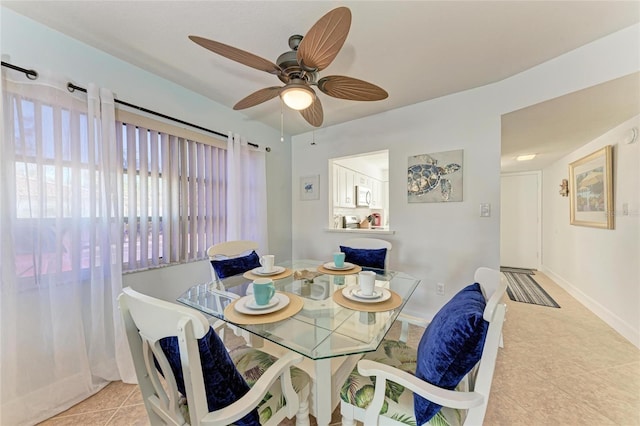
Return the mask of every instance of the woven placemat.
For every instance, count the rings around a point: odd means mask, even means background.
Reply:
[[[354,265],[354,268],[353,268],[346,270],[333,270],[326,268],[322,265],[321,265],[317,267],[318,271],[324,273],[322,274],[341,275],[348,275],[355,274],[361,271],[362,271],[362,267],[358,266],[359,265]]]
[[[303,308],[304,302],[300,297],[294,294],[286,292],[279,292],[289,297],[289,304],[284,308],[275,312],[266,314],[252,315],[243,314],[235,310],[234,306],[240,299],[235,300],[224,309],[225,320],[229,321],[236,324],[250,325],[255,324],[264,324],[271,323],[283,320],[292,316],[299,312]]]
[[[359,311],[370,312],[381,312],[391,310],[399,307],[402,303],[402,298],[395,292],[387,289],[392,296],[384,302],[374,303],[359,302],[346,298],[342,293],[343,288],[333,292],[333,300],[340,305],[347,308]]]
[[[244,273],[243,277],[247,279],[253,280],[261,278],[271,278],[272,280],[276,280],[285,278],[293,274],[293,270],[289,268],[284,268],[286,269],[282,272],[278,274],[266,276],[265,275],[261,275],[253,274],[251,270]]]

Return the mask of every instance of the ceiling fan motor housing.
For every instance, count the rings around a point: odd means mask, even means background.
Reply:
[[[291,79],[300,79],[313,84],[317,78],[317,72],[313,71],[305,70],[301,67],[297,60],[297,53],[294,49],[281,54],[277,59],[276,64],[282,69],[282,73],[278,75],[279,78],[282,82],[287,83],[291,81]]]

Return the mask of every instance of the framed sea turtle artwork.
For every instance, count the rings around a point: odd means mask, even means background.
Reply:
[[[408,203],[439,202],[463,202],[463,150],[453,150],[435,153],[416,155],[408,158]]]

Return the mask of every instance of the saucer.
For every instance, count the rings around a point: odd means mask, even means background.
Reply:
[[[323,267],[327,269],[339,271],[348,270],[354,268],[354,264],[345,261],[343,267],[337,267],[334,262],[328,262],[323,265]]]
[[[255,302],[255,297],[253,297],[249,300],[245,302],[245,307],[249,309],[256,310],[262,310],[271,308],[271,307],[275,306],[279,303],[279,299],[274,295],[268,303],[264,305],[258,305],[256,301]]]
[[[370,296],[358,296],[357,294],[360,290],[359,285],[353,285],[345,288],[341,290],[344,297],[350,300],[362,303],[379,303],[387,300],[391,298],[391,294],[389,290],[385,288],[376,286],[374,290],[374,295]],[[379,296],[373,296],[377,294]]]
[[[380,291],[374,290],[372,294],[368,295],[363,294],[361,289],[359,288],[353,291],[352,290],[352,295],[359,298],[366,299],[376,299],[382,296],[382,292]]]
[[[264,276],[268,276],[275,275],[281,273],[285,271],[285,268],[280,266],[274,266],[272,271],[268,272],[264,272],[262,267],[258,267],[253,269],[251,272],[257,275]]]
[[[240,313],[250,315],[262,315],[278,311],[286,307],[291,302],[287,295],[277,292],[269,303],[272,306],[262,308],[262,306],[258,309],[249,307],[248,305],[255,305],[255,298],[251,295],[242,297],[235,302],[234,309]]]

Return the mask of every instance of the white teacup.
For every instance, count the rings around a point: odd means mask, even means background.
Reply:
[[[266,273],[272,272],[274,269],[275,260],[275,256],[273,255],[263,255],[260,259],[260,263],[262,267],[262,271]]]
[[[358,280],[360,288],[360,291],[363,296],[369,296],[373,295],[375,287],[375,281],[376,273],[372,271],[361,271],[358,275]]]

